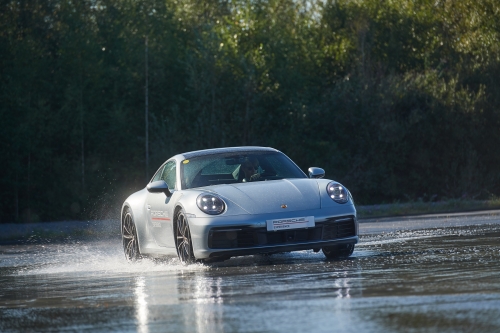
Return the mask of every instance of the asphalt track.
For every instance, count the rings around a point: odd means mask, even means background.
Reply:
[[[127,263],[124,258],[119,237],[112,233],[110,237],[65,238],[56,242],[30,238],[22,244],[11,243],[0,246],[0,332],[315,332],[500,332],[500,211],[364,220],[360,224],[361,240],[350,259],[341,261],[327,261],[321,253],[306,251],[265,256],[252,256],[235,258],[216,265],[182,265],[174,258],[158,261],[146,259],[134,264]]]

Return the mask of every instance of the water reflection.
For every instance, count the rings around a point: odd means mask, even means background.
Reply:
[[[350,298],[362,297],[362,268],[356,259],[344,261],[323,261],[312,255],[300,254],[274,258],[264,265],[261,261],[249,263],[247,258],[241,261],[229,263],[222,267],[180,267],[177,271],[146,273],[134,278],[134,302],[137,331],[150,333],[159,331],[167,325],[173,331],[218,332],[234,331],[245,328],[249,325],[256,325],[257,330],[267,331],[277,324],[275,321],[299,310],[304,307],[304,302],[321,303],[327,300],[333,301],[329,309],[322,309],[335,317],[350,316],[351,310]],[[252,318],[260,318],[256,324]]]
[[[195,303],[194,307],[197,332],[224,332],[223,317],[224,312],[223,307],[222,277],[215,278],[203,276],[204,275],[198,273],[194,275],[193,287],[194,285],[193,295]]]
[[[136,313],[135,313],[137,321],[137,331],[140,333],[149,333],[148,326],[148,315],[149,313],[147,299],[148,296],[145,290],[146,288],[146,280],[144,276],[140,276],[135,279],[135,305]]]
[[[351,296],[362,296],[361,279],[361,274],[359,270],[353,273],[345,271],[341,273],[345,276],[341,277],[335,279],[333,285],[336,290],[334,292],[334,298],[351,298]],[[353,284],[356,283],[356,278],[359,285],[352,289]],[[353,275],[357,276],[354,278]]]

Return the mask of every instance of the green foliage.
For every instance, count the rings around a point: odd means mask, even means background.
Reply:
[[[500,175],[496,169],[500,162],[500,82],[500,6],[496,0],[464,1],[409,1],[337,0],[321,1],[265,0],[201,1],[187,0],[81,0],[19,1],[5,0],[0,5],[0,152],[4,168],[0,182],[0,222],[111,217],[128,194],[144,186],[147,177],[169,156],[184,151],[222,146],[255,145],[274,146],[289,155],[302,167],[319,166],[326,168],[328,177],[345,183],[361,205],[426,198],[484,198],[500,194]],[[150,170],[145,171],[145,39],[148,43],[149,130]]]

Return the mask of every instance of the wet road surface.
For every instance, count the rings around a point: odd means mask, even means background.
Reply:
[[[454,224],[447,218],[428,219],[420,223],[392,220],[360,224],[362,237],[351,258],[343,261],[327,261],[322,254],[306,251],[265,256],[252,256],[236,258],[211,266],[199,264],[184,266],[175,259],[156,261],[146,259],[134,264],[125,262],[119,239],[94,241],[0,246],[0,332],[308,332],[500,332],[500,224],[498,219],[480,220],[489,224],[475,225],[479,222],[457,217]]]

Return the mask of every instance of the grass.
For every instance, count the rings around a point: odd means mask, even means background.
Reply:
[[[358,218],[366,218],[385,217],[396,216],[417,215],[443,213],[470,212],[469,211],[485,210],[500,209],[500,198],[491,198],[493,199],[483,201],[475,200],[453,199],[435,202],[425,202],[421,201],[402,203],[382,204],[376,205],[356,206]]]

